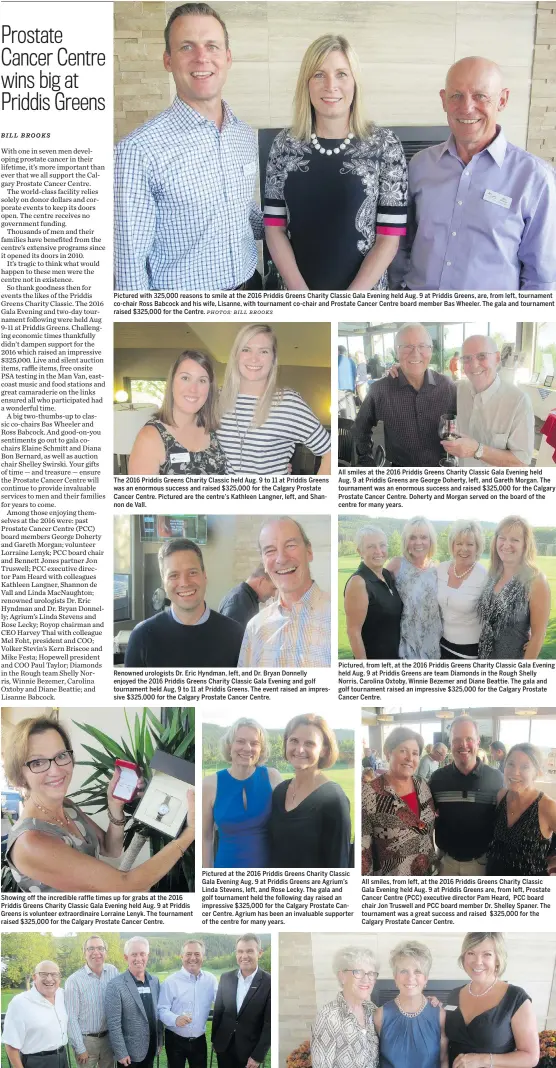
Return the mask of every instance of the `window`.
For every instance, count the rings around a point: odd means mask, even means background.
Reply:
[[[114,621],[118,622],[132,617],[132,572],[131,517],[127,516],[116,515],[114,519]]]
[[[546,376],[555,374],[556,364],[556,323],[538,323],[536,331],[534,365],[534,371],[539,373],[539,380],[538,384],[542,385]]]
[[[154,379],[130,379],[130,401],[134,404],[141,404],[143,403],[161,405],[163,400],[165,388],[165,381]]]

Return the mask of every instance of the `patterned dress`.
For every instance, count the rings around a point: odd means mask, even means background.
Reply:
[[[317,1016],[312,1030],[311,1045],[311,1058],[312,1068],[378,1068],[378,1037],[374,1028],[373,1017],[376,1007],[372,1002],[363,1002],[366,1028],[362,1028],[346,1002],[343,993],[339,992],[336,999],[323,1006]]]
[[[435,568],[421,569],[410,563],[406,558],[402,556],[398,573],[395,577],[396,585],[404,606],[401,618],[399,657],[407,659],[423,660],[440,658],[440,641],[442,633],[442,624],[437,593],[437,573]]]
[[[84,837],[76,837],[69,830],[36,818],[26,818],[18,820],[9,833],[7,842],[6,859],[15,881],[18,885],[20,890],[30,892],[56,892],[56,888],[28,876],[18,870],[10,857],[11,849],[19,836],[27,831],[33,830],[62,840],[64,844],[82,853],[98,858],[99,854],[99,845],[96,833],[84,817],[80,809],[69,803],[64,803],[64,812],[73,822]]]
[[[494,574],[488,581],[479,600],[477,608],[482,625],[478,655],[479,659],[522,659],[524,654],[524,647],[530,636],[530,609],[529,604],[530,582],[524,582],[517,574],[496,593],[494,588],[500,577]]]
[[[285,226],[300,272],[310,290],[345,290],[354,279],[366,255],[374,245],[378,234],[401,236],[405,233],[407,194],[407,169],[401,142],[390,130],[372,127],[366,139],[355,139],[343,150],[341,140],[321,138],[319,142],[326,152],[321,153],[311,143],[298,140],[287,130],[280,131],[272,144],[267,165],[265,197],[265,226]],[[386,271],[375,284],[374,289],[388,289]]]
[[[198,451],[191,451],[177,441],[163,423],[155,418],[151,418],[145,425],[155,427],[161,437],[165,450],[165,458],[159,469],[159,475],[187,475],[224,474],[227,470],[226,458],[215,432],[210,432],[210,443],[207,449]]]
[[[545,838],[541,831],[539,821],[539,803],[543,795],[541,791],[537,797],[520,816],[512,826],[508,826],[507,813],[507,793],[503,796],[496,810],[493,838],[487,853],[487,861],[486,874],[494,876],[547,876],[547,858],[551,851],[551,837]]]
[[[417,794],[419,814],[415,814],[389,784],[385,775],[381,775],[369,783],[362,784],[362,875],[431,875],[435,852],[433,837],[435,811],[431,792],[426,782],[418,777],[413,778],[414,788]]]

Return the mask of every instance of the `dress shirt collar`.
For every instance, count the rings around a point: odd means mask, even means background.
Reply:
[[[497,133],[492,142],[476,155],[480,156],[484,152],[488,152],[496,164],[501,167],[504,161],[507,147],[507,142],[501,127],[497,125]],[[451,133],[447,141],[440,145],[439,158],[447,152],[462,162],[457,151],[455,139]]]
[[[256,975],[259,969],[258,965],[254,972],[246,977],[242,976],[241,969],[238,969],[237,975],[238,981],[242,981],[245,985],[250,986],[252,981]]]
[[[401,369],[398,370],[397,384],[399,389],[408,387],[414,389],[415,392],[419,392],[408,380]],[[427,368],[425,372],[421,388],[428,386],[436,386],[434,375],[431,369]]]
[[[190,129],[194,126],[209,123],[216,125],[213,121],[207,118],[190,106],[178,96],[176,96],[171,106],[173,117],[179,125],[183,126],[184,129]],[[237,118],[226,101],[222,100],[223,120],[221,129],[228,125],[237,123]]]
[[[276,603],[280,611],[284,614],[292,614],[300,611],[304,606],[312,607],[312,602],[318,589],[318,587],[313,579],[309,588],[304,595],[292,604],[291,608],[289,608],[283,604],[280,597]]]
[[[202,615],[196,622],[193,626],[198,626],[207,622],[209,618],[210,614],[210,609],[205,603],[205,609]],[[182,626],[188,626],[191,624],[185,624],[179,619],[174,610],[174,606],[172,604],[170,608],[172,619],[177,623]]]
[[[469,382],[470,387],[474,398],[480,398],[483,404],[489,401],[497,393],[501,386],[501,381],[497,373],[492,383],[484,391],[478,391],[474,389],[473,384]]]
[[[85,973],[88,974],[93,975],[98,978],[102,978],[103,973],[106,971],[106,965],[104,963],[101,971],[100,976],[92,969],[90,967],[86,962],[84,968]]]
[[[59,1004],[60,1000],[63,1001],[63,990],[59,986],[55,994],[55,1004],[53,1005],[51,1001],[45,997],[33,986],[27,993],[28,995],[28,999],[40,1005],[49,1007],[54,1009]],[[62,999],[59,998],[59,994],[62,994]]]
[[[201,979],[204,974],[202,969],[195,975],[191,974],[182,964],[181,973],[188,981],[195,982]]]

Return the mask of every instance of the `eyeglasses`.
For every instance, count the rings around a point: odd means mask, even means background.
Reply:
[[[361,979],[365,978],[369,980],[375,980],[378,976],[378,972],[374,971],[367,971],[360,969],[351,969],[351,974],[357,979]]]
[[[487,352],[483,352],[472,355],[468,355],[462,357],[463,364],[469,364],[475,359],[481,362],[485,362],[495,353]]]
[[[40,979],[44,980],[48,979],[52,979],[56,980],[61,978],[61,974],[58,972],[38,972],[37,974]]]
[[[23,763],[32,773],[38,774],[50,769],[52,762],[59,766],[63,766],[73,762],[73,750],[69,749],[56,754],[53,758],[36,758]]]
[[[423,343],[422,344],[414,345],[407,344],[399,346],[399,350],[402,354],[407,355],[411,355],[415,352],[418,351],[420,355],[425,355],[432,350],[432,345]]]

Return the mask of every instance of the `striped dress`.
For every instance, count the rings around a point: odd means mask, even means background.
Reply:
[[[228,469],[236,473],[261,475],[276,474],[287,474],[289,463],[297,443],[303,444],[317,456],[321,456],[330,450],[330,436],[301,396],[294,390],[284,389],[279,391],[266,421],[261,427],[252,427],[253,416],[258,399],[254,396],[243,394],[238,395],[235,409],[222,416],[217,436],[226,457]]]

